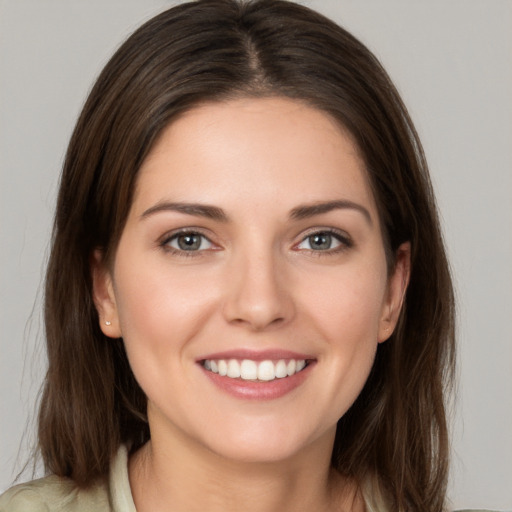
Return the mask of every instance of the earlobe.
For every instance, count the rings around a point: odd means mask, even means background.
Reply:
[[[379,343],[387,340],[392,334],[397,324],[403,305],[410,277],[410,270],[411,247],[410,242],[406,242],[400,245],[396,253],[395,266],[392,273],[388,279],[388,286],[387,295],[382,312],[382,316],[380,322],[378,339]]]
[[[117,307],[111,273],[103,262],[103,252],[98,249],[96,249],[91,256],[91,272],[93,287],[93,300],[98,312],[100,327],[103,333],[107,336],[113,338],[118,338],[122,336],[119,321]]]

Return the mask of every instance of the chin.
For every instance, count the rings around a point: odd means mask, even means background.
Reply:
[[[294,458],[300,454],[304,454],[319,443],[327,443],[330,455],[333,445],[336,426],[321,434],[317,435],[297,429],[297,424],[277,427],[273,425],[263,425],[232,429],[228,428],[224,429],[222,434],[210,440],[208,444],[209,449],[221,457],[233,461],[249,463],[273,463],[286,461]]]

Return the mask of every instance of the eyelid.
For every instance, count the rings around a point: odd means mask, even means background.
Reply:
[[[298,250],[304,250],[317,253],[322,253],[326,254],[340,252],[354,246],[354,243],[349,234],[342,230],[331,227],[314,227],[316,228],[311,228],[301,234],[300,241],[294,245],[294,248]],[[340,246],[330,249],[323,250],[305,249],[299,249],[298,246],[307,240],[307,239],[316,234],[324,234],[329,235],[336,239],[340,244]]]
[[[169,231],[159,238],[157,242],[159,247],[168,252],[183,256],[198,256],[206,251],[215,250],[219,248],[217,244],[214,243],[209,235],[205,233],[204,229],[196,227],[185,227]],[[193,250],[189,251],[170,246],[170,242],[178,237],[184,235],[195,235],[200,236],[207,240],[211,246],[205,249]]]
[[[203,228],[191,226],[176,229],[168,232],[161,236],[157,242],[159,247],[169,252],[177,254],[181,256],[198,256],[207,251],[218,250],[221,248],[212,239],[211,235],[207,234]],[[346,231],[331,227],[313,227],[301,233],[299,241],[293,245],[293,249],[301,251],[307,251],[316,253],[317,255],[326,254],[332,254],[344,251],[354,246],[354,243],[351,237]],[[181,235],[197,235],[205,238],[211,244],[208,248],[189,251],[173,247],[169,245],[170,241]],[[297,247],[315,234],[324,234],[332,236],[339,242],[339,246],[329,249],[322,250],[306,249],[302,249]]]

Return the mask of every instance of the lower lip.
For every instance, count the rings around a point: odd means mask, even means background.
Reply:
[[[235,379],[220,375],[205,369],[201,364],[201,368],[208,378],[218,387],[229,394],[239,399],[252,400],[271,400],[279,398],[291,392],[303,383],[308,377],[315,363],[311,362],[301,371],[291,376],[283,378],[277,378],[271,381],[259,381],[259,382],[244,380],[240,378]]]

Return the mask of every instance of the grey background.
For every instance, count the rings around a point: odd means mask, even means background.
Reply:
[[[353,0],[311,0],[306,3],[336,20],[365,42],[383,62],[403,96],[423,140],[436,189],[459,299],[459,395],[453,415],[453,454],[450,493],[454,507],[512,509],[512,43],[512,1],[504,0],[357,1]],[[46,257],[56,188],[63,156],[72,127],[92,81],[119,43],[139,24],[174,2],[159,0],[0,0],[0,490],[7,488],[26,459],[27,450],[33,440],[34,405],[45,365],[40,316],[41,275]]]

